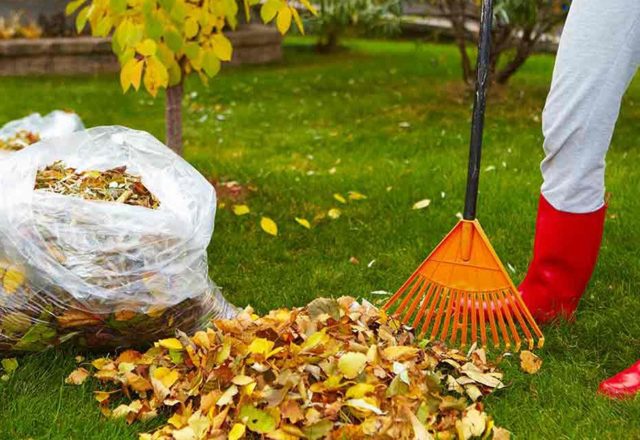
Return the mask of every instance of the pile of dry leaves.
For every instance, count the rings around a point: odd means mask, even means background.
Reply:
[[[337,300],[319,298],[304,308],[276,310],[261,318],[248,308],[234,320],[218,320],[206,331],[200,331],[189,337],[181,332],[174,338],[161,340],[145,353],[127,350],[114,359],[100,358],[92,362],[94,373],[80,367],[70,375],[66,382],[79,384],[92,374],[102,385],[95,394],[105,416],[126,418],[129,423],[167,414],[168,422],[153,433],[141,434],[141,439],[220,439],[263,438],[280,440],[299,439],[432,439],[509,438],[509,432],[496,427],[480,401],[483,396],[502,386],[502,374],[487,360],[483,350],[474,350],[467,355],[440,345],[419,346],[412,332],[367,302],[359,303],[352,298],[344,297]]]
[[[26,147],[39,141],[40,139],[39,134],[28,131],[23,131],[18,132],[10,138],[6,139],[0,139],[0,150],[18,151]]]

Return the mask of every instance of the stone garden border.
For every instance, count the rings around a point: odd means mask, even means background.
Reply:
[[[116,58],[111,51],[111,44],[109,38],[97,38],[83,36],[71,38],[45,38],[32,40],[24,39],[0,40],[0,76],[18,76],[52,74],[66,75],[108,73],[118,72],[119,66]],[[282,38],[275,28],[257,24],[241,25],[238,30],[227,34],[234,46],[234,54],[231,64],[263,64],[277,61],[282,58]]]

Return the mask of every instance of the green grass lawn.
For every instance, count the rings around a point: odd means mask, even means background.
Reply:
[[[454,47],[401,42],[351,42],[349,51],[322,57],[311,52],[310,40],[295,39],[288,42],[283,63],[274,66],[228,69],[206,89],[196,80],[188,82],[189,97],[185,102],[186,158],[208,177],[255,186],[245,201],[252,208],[251,216],[237,217],[226,208],[219,211],[209,254],[211,275],[231,301],[239,305],[252,304],[258,311],[303,305],[315,297],[349,295],[372,298],[372,290],[394,291],[457,220],[464,194],[470,101],[458,82],[458,60]],[[579,310],[576,324],[545,328],[547,343],[541,355],[545,361],[541,373],[531,377],[520,372],[514,357],[504,362],[509,386],[486,400],[488,411],[519,439],[640,438],[640,399],[615,403],[594,395],[599,381],[634,362],[640,355],[640,258],[640,199],[638,195],[640,151],[640,81],[634,82],[626,99],[608,162],[608,189],[613,195],[600,263]],[[479,216],[501,258],[515,268],[514,281],[523,279],[530,253],[540,177],[541,141],[540,115],[551,76],[553,57],[536,55],[514,79],[508,90],[495,90],[488,105]],[[74,367],[74,352],[69,349],[20,357],[20,368],[8,382],[0,382],[0,439],[128,439],[151,427],[104,420],[93,398],[91,384],[80,387],[64,386],[64,379]],[[55,108],[75,109],[89,126],[119,124],[150,131],[163,138],[163,101],[132,94],[122,95],[115,77],[101,77],[0,79],[0,122],[19,117],[33,111],[47,112]],[[342,210],[341,218],[317,220],[309,231],[296,224],[293,217],[313,218],[336,206]],[[341,206],[332,196],[352,189],[368,195],[368,199]],[[272,237],[259,230],[259,215],[269,216],[279,224],[280,236]],[[426,210],[411,210],[412,203],[427,197],[433,201]]]

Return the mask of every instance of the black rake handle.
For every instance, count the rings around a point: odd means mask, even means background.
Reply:
[[[486,105],[486,93],[489,77],[489,71],[492,21],[493,9],[493,0],[483,0],[481,10],[480,33],[478,45],[477,72],[471,130],[467,184],[465,200],[465,206],[463,218],[467,220],[474,220],[476,215],[482,144],[485,111]]]

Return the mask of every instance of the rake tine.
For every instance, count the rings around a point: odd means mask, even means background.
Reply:
[[[453,328],[450,340],[451,345],[455,342],[458,331],[460,327],[460,318],[459,316],[461,303],[461,292],[457,291],[455,293],[454,311],[453,322]]]
[[[518,307],[524,314],[529,324],[538,338],[538,348],[542,348],[544,344],[544,336],[541,331],[539,327],[533,318],[528,308],[524,303],[520,294],[516,291],[517,292],[513,295],[515,300],[518,305]]]
[[[384,311],[388,311],[395,302],[401,297],[403,293],[406,289],[415,279],[419,274],[419,270],[416,270],[403,284],[389,300],[384,304],[382,308]]]
[[[476,294],[474,293],[470,293],[473,298],[471,304],[471,338],[472,344],[477,342],[477,332],[476,301]]]
[[[423,337],[426,333],[431,322],[432,317],[438,302],[438,297],[444,289],[443,287],[438,285],[435,289],[435,293],[426,318],[421,330],[420,337]],[[433,335],[432,338],[433,340]]]
[[[417,281],[413,284],[410,290],[404,298],[394,313],[395,318],[399,318],[407,305],[412,298],[414,293],[421,283],[423,277],[417,277]]]
[[[514,323],[512,318],[510,309],[508,304],[506,304],[506,298],[502,292],[498,292],[499,297],[502,302],[507,320],[514,339],[516,345],[514,349],[515,351],[519,351],[521,344],[521,339],[516,327]]]
[[[534,347],[534,339],[518,308],[516,303],[513,297],[513,293],[509,290],[506,294],[506,299],[511,307],[517,320],[519,323],[521,328],[525,335],[525,336],[528,341],[529,350],[532,350]]]
[[[437,310],[434,326],[432,330],[431,336],[430,338],[431,340],[435,339],[437,333],[439,328],[442,316],[444,312],[445,303],[448,296],[449,290],[444,286],[441,292],[441,300],[438,307],[438,312]]]
[[[431,298],[431,296],[435,289],[435,283],[430,283],[424,299],[420,308],[412,324],[412,328],[417,328],[425,312]]]
[[[510,348],[511,342],[502,314],[501,304],[497,300],[497,296],[496,292],[491,292],[492,300],[492,304],[495,304],[495,309],[497,313],[498,321],[499,326],[502,334],[505,340],[505,348]]]
[[[461,329],[462,333],[461,340],[461,346],[465,348],[467,341],[468,319],[469,303],[469,297],[468,292],[464,292],[463,299],[463,321]]]
[[[452,312],[453,303],[456,292],[454,291],[449,291],[447,305],[445,311],[445,320],[443,324],[442,331],[440,339],[444,341],[447,337],[450,325]]]
[[[490,300],[490,293],[483,293],[483,298],[484,302],[487,306],[488,314],[490,323],[490,327],[492,334],[492,339],[495,348],[499,347],[499,336],[494,317],[493,304]]]
[[[481,342],[483,346],[487,346],[486,322],[485,324],[485,310],[484,308],[479,311],[480,328],[481,338]],[[480,298],[485,306],[486,308],[485,295],[483,291],[481,294],[480,292]]]
[[[418,292],[415,296],[415,298],[404,317],[402,321],[403,324],[407,324],[414,312],[423,296],[423,294],[429,283],[427,279],[422,279],[422,284]]]

